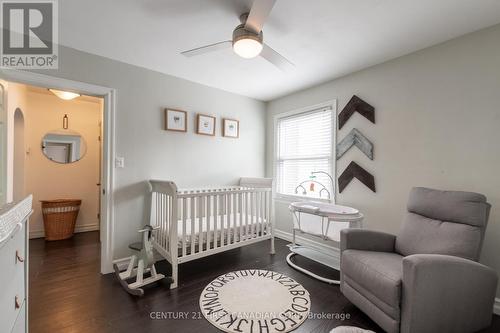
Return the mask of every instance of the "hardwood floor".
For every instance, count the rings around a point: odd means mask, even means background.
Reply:
[[[286,264],[285,257],[288,252],[287,241],[276,240],[276,256],[269,255],[269,242],[263,242],[180,265],[180,287],[170,291],[167,284],[161,283],[146,290],[144,296],[139,298],[126,294],[112,273],[104,276],[99,273],[100,261],[100,249],[97,232],[79,233],[69,240],[49,242],[40,239],[30,240],[30,285],[29,304],[30,332],[35,333],[52,332],[196,332],[203,333],[219,331],[203,318],[198,317],[198,302],[201,291],[210,281],[219,275],[234,270],[253,268],[265,269],[281,272],[300,282],[311,293],[312,307],[311,312],[317,314],[349,314],[349,319],[344,320],[326,319],[309,319],[294,332],[327,332],[338,325],[351,325],[369,329],[379,332],[380,328],[345,298],[341,293],[338,286],[331,286],[317,281],[293,269]],[[310,262],[302,258],[299,263],[313,268],[320,274],[334,276],[337,272]],[[171,314],[178,319],[151,320],[151,313],[158,311]],[[493,326],[483,332],[500,332],[500,317],[494,316]],[[159,271],[168,274],[169,267],[164,261],[158,264]],[[177,318],[177,313],[188,313],[189,319]]]

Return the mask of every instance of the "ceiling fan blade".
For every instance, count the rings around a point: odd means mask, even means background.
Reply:
[[[254,0],[253,4],[245,24],[245,29],[252,31],[256,33],[260,33],[273,7],[277,0]]]
[[[284,71],[287,71],[292,69],[296,66],[295,65],[283,56],[281,55],[266,44],[264,44],[261,52],[260,55],[261,56],[268,61],[280,69]]]
[[[222,41],[224,42],[220,42],[200,47],[185,51],[181,52],[181,54],[187,57],[190,57],[199,55],[231,47],[232,43],[232,41]]]

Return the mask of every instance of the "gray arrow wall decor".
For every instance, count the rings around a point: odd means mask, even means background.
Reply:
[[[341,158],[352,146],[356,146],[369,158],[373,161],[373,152],[374,146],[360,131],[355,128],[353,128],[349,133],[342,141],[337,144],[336,155],[337,160]]]

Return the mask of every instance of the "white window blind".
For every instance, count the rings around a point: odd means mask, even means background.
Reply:
[[[327,107],[277,119],[277,154],[276,159],[277,193],[288,195],[304,195],[317,198],[322,186],[316,183],[311,189],[311,179],[324,185],[331,192],[330,178],[323,174],[317,174],[316,178],[310,179],[312,171],[322,171],[332,174],[332,131],[332,107]],[[297,188],[302,181],[308,181],[301,187]],[[323,194],[322,198],[326,198],[324,191]]]

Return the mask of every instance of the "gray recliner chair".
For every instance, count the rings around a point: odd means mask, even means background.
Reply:
[[[477,262],[479,258],[490,209],[485,196],[477,193],[435,190],[426,188],[412,188],[407,207],[408,213],[398,236],[381,232],[359,229],[346,229],[341,231],[341,290],[348,299],[388,332],[410,332],[415,333],[474,332],[490,325],[497,284],[497,275],[495,271]]]

